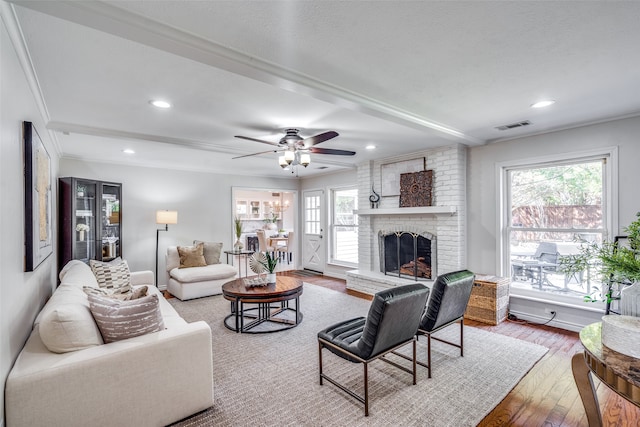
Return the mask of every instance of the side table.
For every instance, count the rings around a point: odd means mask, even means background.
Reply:
[[[574,355],[572,359],[572,371],[587,417],[589,427],[602,427],[602,419],[596,393],[591,375],[595,375],[600,381],[616,393],[640,408],[640,359],[622,354],[602,345],[601,336],[601,321],[587,326],[580,331],[580,339],[585,351]]]
[[[241,274],[241,263],[240,261],[243,256],[245,260],[245,277],[247,276],[248,260],[248,256],[252,255],[255,251],[247,250],[242,250],[240,251],[223,251],[226,255],[226,263],[229,264],[229,257],[231,254],[231,265],[234,265],[233,260],[234,256],[238,256],[238,277],[242,277]]]

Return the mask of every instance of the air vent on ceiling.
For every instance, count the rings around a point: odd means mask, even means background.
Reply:
[[[316,169],[321,170],[329,168],[328,166],[319,166],[321,167],[317,167]]]
[[[532,124],[529,120],[524,120],[526,121],[522,121],[495,127],[499,130],[502,131],[517,128],[527,126]]]

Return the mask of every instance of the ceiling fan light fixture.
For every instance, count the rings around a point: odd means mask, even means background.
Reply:
[[[300,164],[306,168],[310,163],[311,161],[310,156],[311,155],[307,153],[303,153],[301,154],[300,155]]]
[[[295,152],[291,150],[287,150],[284,154],[284,158],[287,164],[289,164],[289,165],[294,161],[295,157]]]
[[[282,156],[279,156],[279,165],[284,169],[288,167],[289,163],[287,163],[287,162],[284,155],[280,155]]]

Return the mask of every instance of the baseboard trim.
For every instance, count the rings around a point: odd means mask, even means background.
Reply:
[[[575,332],[580,332],[586,325],[555,319],[546,324],[546,325]],[[541,324],[546,322],[550,319],[548,317],[544,317],[522,312],[517,311],[509,310],[509,313],[516,316],[519,319]]]

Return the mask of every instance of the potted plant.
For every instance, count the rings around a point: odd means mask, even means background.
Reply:
[[[580,248],[579,254],[567,256],[560,259],[560,270],[567,274],[574,274],[584,271],[590,266],[595,264],[598,268],[600,278],[604,286],[603,293],[603,298],[608,305],[613,297],[612,285],[617,282],[626,284],[640,282],[640,212],[636,214],[637,219],[624,229],[628,239],[628,247],[620,245],[616,242],[607,242],[584,245]],[[589,295],[584,297],[586,302],[593,302],[600,299]]]
[[[241,236],[243,231],[242,222],[240,218],[236,216],[235,218],[234,216],[234,229],[236,237],[237,238],[235,243],[234,244],[234,250],[237,251],[241,251],[243,248],[243,244],[241,240]]]
[[[277,257],[273,256],[268,252],[264,252],[264,258],[261,258],[259,262],[267,271],[267,275],[266,279],[267,283],[276,283],[276,278],[275,269],[277,265],[278,261]]]

